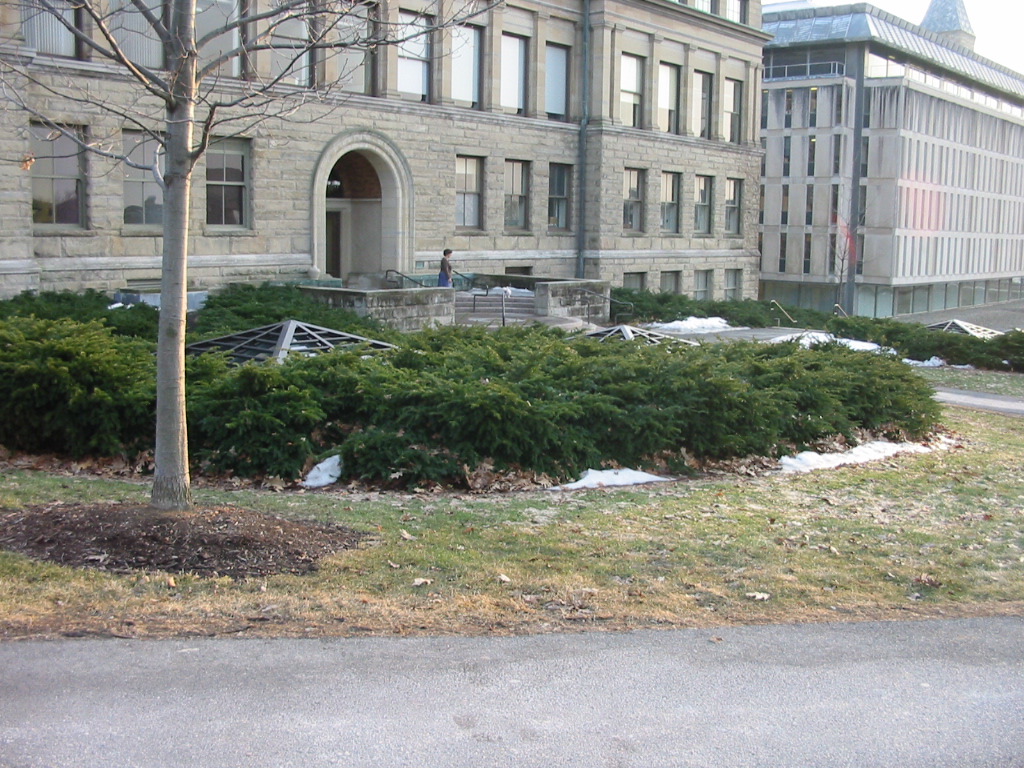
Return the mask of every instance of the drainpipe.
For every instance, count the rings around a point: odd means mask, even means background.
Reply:
[[[577,198],[576,278],[582,280],[585,276],[586,212],[585,202],[587,179],[587,141],[590,116],[591,84],[591,27],[590,23],[591,7],[591,0],[583,0],[583,28],[581,60],[582,64],[582,89],[581,98],[582,106],[579,127],[578,147]]]
[[[858,234],[861,213],[860,200],[863,126],[864,126],[865,76],[865,68],[867,52],[867,44],[862,43],[855,47],[855,68],[854,121],[852,157],[850,216],[848,224],[849,239],[847,253],[848,257],[846,281],[843,304],[843,309],[851,316],[855,315],[856,285],[856,267],[859,259],[864,255],[857,252]]]

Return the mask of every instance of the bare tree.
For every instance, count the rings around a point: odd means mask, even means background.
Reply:
[[[190,197],[193,170],[213,140],[240,135],[271,119],[301,119],[304,104],[324,97],[344,82],[350,68],[343,63],[355,52],[373,52],[387,45],[401,45],[489,10],[486,2],[459,7],[442,0],[428,23],[389,23],[372,0],[272,0],[248,4],[219,0],[21,0],[21,27],[57,31],[72,42],[77,55],[112,66],[109,77],[120,92],[108,97],[70,73],[61,76],[50,68],[44,77],[11,44],[14,38],[0,39],[0,97],[50,130],[50,138],[64,138],[84,149],[150,172],[163,191],[161,301],[157,355],[156,467],[151,497],[153,507],[184,510],[192,505],[187,444],[184,372]],[[142,159],[120,142],[70,131],[45,105],[57,98],[114,117],[123,128],[139,132],[159,148]],[[272,64],[257,71],[249,65],[260,57],[269,57]],[[335,77],[324,78],[325,62],[333,58]],[[19,159],[24,169],[31,167],[33,156]]]

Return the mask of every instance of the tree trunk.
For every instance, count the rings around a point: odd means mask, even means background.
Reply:
[[[180,45],[173,60],[173,94],[166,107],[162,273],[157,355],[155,474],[151,497],[151,505],[160,509],[189,509],[192,505],[188,456],[185,392],[185,339],[187,304],[187,268],[190,210],[190,191],[194,159],[192,155],[196,94],[195,0],[175,0],[173,11],[173,25]]]

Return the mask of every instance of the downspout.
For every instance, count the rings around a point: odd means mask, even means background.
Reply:
[[[583,0],[583,27],[581,60],[582,64],[582,75],[581,112],[579,124],[578,151],[577,196],[576,279],[585,279],[586,218],[587,160],[587,143],[590,114],[591,90],[591,29],[590,24],[591,0]]]

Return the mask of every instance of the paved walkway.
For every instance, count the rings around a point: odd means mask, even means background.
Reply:
[[[0,765],[9,768],[108,768],[284,768],[288,766],[356,768],[578,768],[788,767],[1019,768],[1024,761],[1024,617],[966,620],[743,627],[620,634],[600,633],[503,638],[446,638],[307,640],[217,640],[13,642],[0,645]]]

